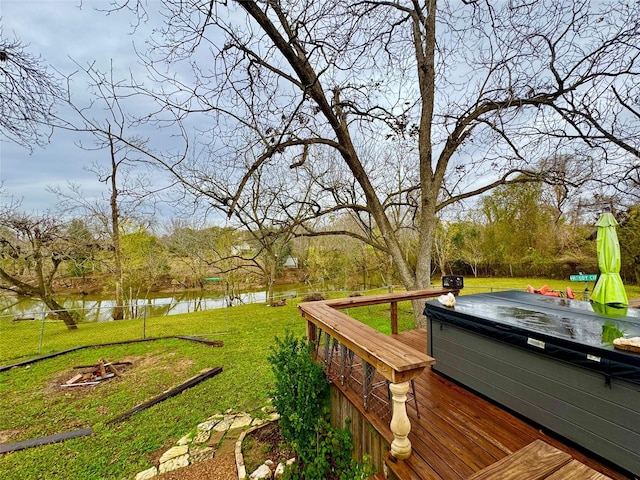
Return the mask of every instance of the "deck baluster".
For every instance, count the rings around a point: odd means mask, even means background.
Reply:
[[[331,339],[331,335],[327,332],[325,332],[324,354],[323,358],[324,360],[324,364],[326,369],[330,369],[329,350]]]
[[[317,360],[319,353],[319,348],[321,340],[323,334],[323,330],[315,325],[311,324],[308,324],[308,341],[311,342],[313,350],[313,359]]]
[[[391,444],[390,450],[392,455],[396,458],[401,459],[407,459],[411,454],[411,443],[408,438],[411,428],[411,424],[408,417],[406,408],[407,394],[410,382],[403,382],[399,383],[390,383],[389,386],[392,396],[392,402],[393,408],[392,419],[390,424],[390,428],[394,436],[394,440]]]

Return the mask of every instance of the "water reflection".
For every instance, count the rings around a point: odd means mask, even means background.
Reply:
[[[562,336],[566,338],[576,339],[577,334],[574,326],[574,322],[570,317],[562,316],[551,317],[546,313],[523,308],[496,306],[500,319],[510,315],[515,321],[515,324],[529,330],[544,332]]]
[[[188,313],[215,309],[242,304],[267,302],[267,292],[263,290],[244,292],[231,298],[219,292],[183,292],[171,295],[159,294],[132,301],[127,307],[126,318],[140,318]],[[103,322],[112,320],[111,313],[116,301],[112,298],[94,296],[70,296],[55,299],[69,311],[77,312],[83,322]],[[39,320],[51,312],[39,298],[8,296],[0,296],[0,319],[4,318],[26,320],[35,319]],[[288,286],[278,289],[274,295],[276,299],[297,297],[300,293],[297,286]]]
[[[624,336],[624,330],[621,330],[618,325],[611,323],[605,323],[602,327],[602,342],[604,343],[613,344],[613,340]]]

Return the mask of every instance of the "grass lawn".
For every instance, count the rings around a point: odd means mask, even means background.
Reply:
[[[267,360],[274,337],[283,337],[287,331],[303,336],[306,324],[298,315],[295,300],[282,307],[267,307],[261,304],[239,306],[228,309],[146,319],[146,336],[181,335],[217,332],[208,338],[224,341],[222,348],[176,339],[84,349],[0,373],[0,441],[11,442],[88,427],[94,428],[91,436],[0,455],[0,477],[8,479],[114,479],[133,478],[137,472],[150,467],[150,455],[160,449],[166,449],[208,417],[229,410],[254,412],[267,403],[273,377]],[[81,325],[77,331],[68,331],[59,324],[49,325],[43,353],[67,349],[77,345],[140,338],[141,320]],[[133,365],[122,376],[94,387],[67,389],[58,386],[74,375],[73,365],[95,364],[100,357],[112,361],[132,361]],[[105,425],[107,420],[199,373],[203,368],[222,366],[223,372],[180,394],[114,425]],[[21,334],[32,336],[39,327],[32,322],[18,322],[3,327],[0,339],[0,364],[8,364],[25,357],[31,350],[20,342]],[[497,289],[514,288],[523,290],[528,282],[538,288],[543,282],[538,279],[481,279],[465,278],[465,294]],[[389,305],[349,308],[348,314],[386,333],[390,332]],[[413,318],[409,301],[399,304],[399,325],[401,330],[412,328]],[[553,288],[564,290],[567,281],[543,281]],[[629,298],[640,297],[640,287],[628,288]],[[585,285],[580,284],[573,290],[580,293]]]
[[[147,320],[158,335],[208,331],[221,332],[211,338],[224,341],[224,347],[213,347],[177,339],[85,349],[0,373],[0,433],[14,433],[10,442],[92,426],[93,435],[56,444],[0,455],[0,477],[10,479],[81,479],[132,478],[137,472],[150,467],[149,455],[160,448],[167,448],[211,415],[231,409],[235,411],[253,411],[266,404],[272,376],[267,360],[274,336],[283,336],[288,330],[303,336],[305,327],[292,302],[288,306],[276,308],[254,305],[234,307],[227,312],[202,312]],[[122,377],[94,387],[70,391],[59,387],[59,383],[71,377],[74,365],[96,363],[101,357],[111,361],[131,360],[135,363]],[[223,367],[222,373],[116,425],[105,426],[105,421],[199,373],[204,367]],[[67,333],[78,342],[82,333],[92,340],[92,325],[82,325],[79,330]],[[127,321],[110,323],[124,335]],[[63,330],[60,334],[60,349],[70,347]],[[99,330],[106,327],[95,324]]]

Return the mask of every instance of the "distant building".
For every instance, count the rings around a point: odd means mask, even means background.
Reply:
[[[292,268],[297,269],[298,267],[298,258],[290,256],[288,256],[283,265],[286,268]]]

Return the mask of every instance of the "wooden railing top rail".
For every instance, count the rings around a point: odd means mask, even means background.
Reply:
[[[457,296],[460,290],[440,287],[432,287],[427,289],[387,293],[372,295],[341,298],[321,301],[325,304],[337,309],[344,309],[352,307],[365,306],[386,303],[394,303],[402,301],[409,301],[418,299],[436,297],[450,292]]]
[[[391,303],[391,334],[398,334],[398,313],[397,304],[401,301],[409,301],[419,299],[436,297],[444,294],[451,293],[458,296],[459,290],[440,287],[433,287],[431,288],[418,290],[399,292],[395,292],[366,296],[360,296],[326,300],[323,303],[337,309],[346,309],[352,307],[366,306],[387,303]]]
[[[367,297],[359,297],[302,303],[298,306],[301,316],[337,340],[361,358],[369,363],[388,380],[393,383],[405,382],[419,375],[426,366],[431,365],[436,362],[433,358],[403,344],[394,338],[384,334],[337,310],[351,306],[360,306],[395,302],[435,296],[448,292],[458,292],[454,290],[438,288],[424,290],[384,294]]]

